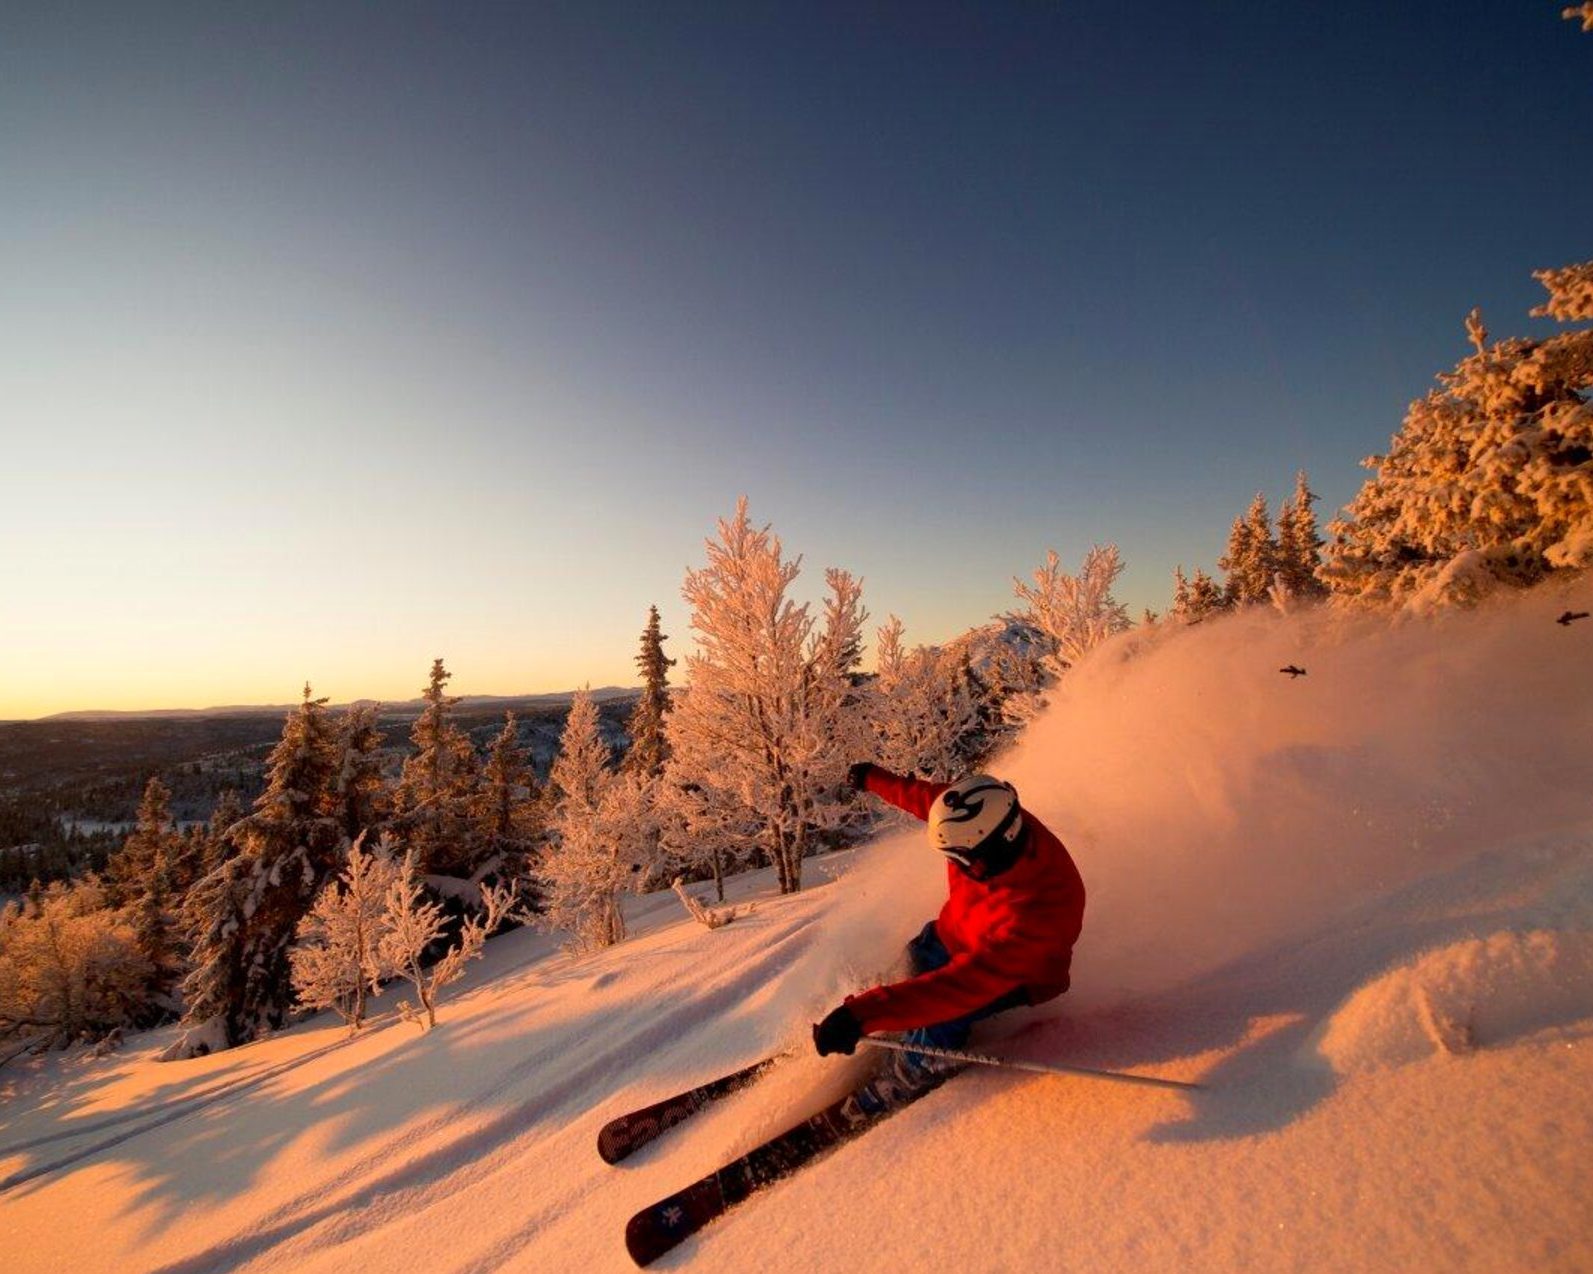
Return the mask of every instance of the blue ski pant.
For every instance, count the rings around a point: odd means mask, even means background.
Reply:
[[[960,1049],[965,1047],[975,1023],[1003,1011],[1028,1004],[1028,995],[1020,987],[963,1016],[909,1031],[903,1036],[906,1042],[947,1049]],[[930,921],[906,947],[913,977],[943,967],[951,961],[951,955],[939,937],[934,921]],[[902,1055],[912,1071],[942,1071],[956,1064],[914,1053]]]

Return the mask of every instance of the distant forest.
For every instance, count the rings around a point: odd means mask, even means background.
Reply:
[[[171,816],[182,825],[208,821],[223,791],[234,790],[248,807],[264,788],[264,761],[281,736],[284,717],[296,709],[261,711],[175,716],[68,717],[0,724],[0,891],[19,893],[36,879],[44,884],[102,871],[133,825],[147,780],[156,776],[172,791]],[[527,750],[540,780],[547,777],[570,704],[544,695],[472,705],[463,701],[454,711],[455,721],[483,756],[502,727],[506,708],[516,712],[520,746]],[[422,703],[384,708],[379,719],[383,754],[396,777]],[[603,734],[619,752],[629,744],[624,727],[638,692],[610,694],[598,703]]]

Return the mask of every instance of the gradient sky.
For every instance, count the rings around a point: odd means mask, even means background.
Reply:
[[[1593,256],[1593,39],[1558,17],[1562,0],[1308,4],[604,4],[5,4],[0,23],[0,718],[69,710],[291,701],[306,678],[335,699],[412,697],[440,653],[463,693],[520,693],[635,680],[632,660],[648,604],[659,604],[677,656],[690,641],[680,580],[740,493],[806,562],[809,596],[831,563],[861,574],[874,620],[900,613],[913,640],[943,640],[1001,610],[1051,546],[1075,564],[1092,542],[1116,540],[1129,566],[1119,594],[1135,608],[1166,606],[1174,564],[1214,566],[1231,520],[1260,488],[1277,501],[1304,465],[1332,516],[1432,376],[1465,354],[1463,315],[1479,303],[1496,335],[1542,332],[1532,271]]]

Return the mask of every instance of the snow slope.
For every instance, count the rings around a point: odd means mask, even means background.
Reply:
[[[877,1264],[974,1270],[1593,1269],[1593,647],[1593,625],[1555,626],[1561,609],[1593,609],[1586,585],[1397,629],[1325,616],[1238,616],[1174,633],[1131,634],[1091,657],[997,769],[1072,847],[1092,892],[1071,995],[990,1028],[1012,1054],[1203,1080],[1200,1095],[1008,1073],[969,1074],[735,1212],[663,1262],[663,1269],[828,1271]],[[325,1018],[216,1058],[159,1065],[160,1032],[103,1060],[77,1055],[10,1078],[0,1118],[0,1246],[7,1270],[625,1270],[624,1219],[839,1092],[864,1063],[804,1054],[617,1169],[596,1158],[596,1128],[617,1111],[788,1045],[842,993],[879,974],[939,901],[940,869],[911,827],[857,850],[808,864],[810,888],[779,899],[764,872],[732,882],[757,910],[716,932],[689,923],[670,894],[632,902],[633,939],[601,955],[573,959],[534,933],[498,938],[430,1035],[388,1018],[353,1041]]]

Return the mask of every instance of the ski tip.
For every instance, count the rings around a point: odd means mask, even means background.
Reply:
[[[617,1135],[610,1126],[605,1126],[599,1133],[597,1139],[597,1151],[601,1159],[607,1164],[614,1165],[626,1158],[632,1148],[628,1140]]]
[[[650,1208],[633,1216],[626,1225],[625,1240],[627,1251],[638,1267],[644,1268],[672,1249],[680,1240],[669,1235],[668,1228],[661,1223],[658,1208]]]

